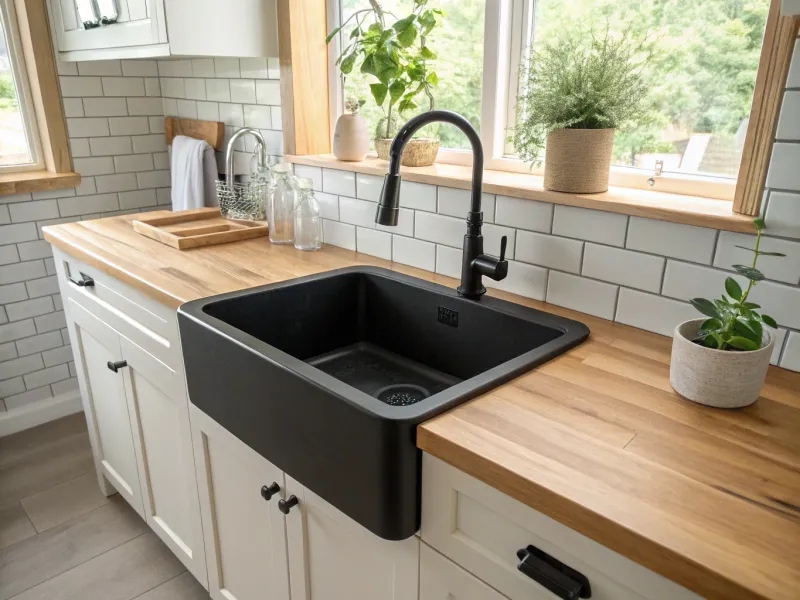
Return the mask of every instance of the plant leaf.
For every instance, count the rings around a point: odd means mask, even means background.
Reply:
[[[423,46],[420,50],[420,56],[425,59],[427,60],[431,60],[436,58],[436,54],[429,49],[428,46]]]
[[[749,302],[746,302],[742,305],[749,309],[758,309],[762,307],[758,304]]]
[[[743,265],[733,265],[734,270],[741,275],[745,277],[749,280],[756,282],[761,281],[765,279],[764,275],[759,270],[752,267],[747,266]]]
[[[760,256],[768,256],[785,257],[786,255],[784,253],[767,251],[758,250],[758,251],[753,248],[751,248],[739,245],[735,245],[735,247],[755,253]]]
[[[728,277],[725,282],[725,288],[728,295],[735,300],[739,301],[742,297],[742,291],[741,287],[735,279]]]
[[[413,45],[416,40],[417,36],[417,29],[412,25],[398,32],[397,36],[397,40],[402,47],[407,48]]]
[[[734,322],[734,332],[740,337],[746,338],[751,341],[755,344],[760,344],[762,337],[759,333],[756,332],[743,322],[739,320]]]
[[[432,86],[434,86],[434,87],[438,85],[438,76],[435,72],[431,72],[427,75],[426,80],[426,82]]]
[[[691,303],[698,311],[707,316],[721,320],[721,316],[716,306],[711,302],[705,299],[701,298],[696,298],[691,300]]]
[[[342,28],[342,26],[338,26],[340,27],[336,27],[326,38],[326,42],[325,40],[326,45],[330,43],[330,42],[333,38]]]
[[[770,327],[774,329],[778,329],[778,325],[776,321],[771,317],[767,315],[761,315],[761,318],[764,323]]]
[[[754,225],[757,230],[757,231],[761,231],[766,228],[766,225],[764,219],[760,217],[757,217],[757,218],[753,220]]]
[[[741,350],[750,351],[757,350],[760,348],[760,344],[757,344],[751,340],[744,337],[737,336],[733,336],[728,340],[728,344],[737,349]]]
[[[370,88],[373,98],[378,106],[382,106],[388,92],[388,87],[381,83],[374,83],[370,84]]]
[[[340,67],[341,72],[345,75],[349,74],[352,70],[354,66],[357,56],[357,50],[355,50],[342,60]]]

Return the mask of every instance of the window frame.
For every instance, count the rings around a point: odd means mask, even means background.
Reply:
[[[506,129],[513,123],[516,92],[512,94],[513,74],[517,72],[524,50],[524,41],[533,26],[535,0],[486,0],[480,136],[484,146],[485,169],[542,175],[543,169],[506,155]],[[751,191],[749,202],[738,199],[744,187],[763,187],[767,166],[762,158],[756,169],[748,167],[746,158],[752,162],[751,153],[761,157],[767,150],[752,150],[749,146],[757,143],[754,139],[746,142],[738,178],[701,174],[664,171],[660,174],[632,167],[611,165],[609,184],[613,186],[711,198],[731,202],[736,198],[735,210],[747,214],[758,214],[759,202],[753,203]],[[787,28],[793,27],[796,36],[799,19],[780,16],[780,0],[771,0],[767,26],[762,47],[753,102],[759,98],[759,85],[781,86],[775,79],[785,81],[791,52],[779,55],[780,66],[770,70],[771,76],[762,74],[763,65],[771,63],[764,57],[773,55],[774,20],[783,20],[777,31],[785,36]],[[342,77],[335,65],[335,59],[341,47],[341,35],[337,35],[328,48],[328,81],[331,136],[337,117],[343,113]],[[446,164],[471,165],[472,157],[470,150],[441,148],[436,162]],[[341,0],[327,0],[328,31],[332,31],[341,21]],[[748,125],[747,138],[755,138],[754,127],[762,125],[776,122],[780,104],[772,101],[770,119],[752,119]]]
[[[35,107],[32,100],[31,86],[29,81],[25,59],[23,52],[16,9],[13,0],[0,0],[0,27],[4,28],[12,78],[13,78],[25,135],[31,159],[30,163],[11,165],[0,165],[0,174],[4,174],[42,170],[45,165]]]

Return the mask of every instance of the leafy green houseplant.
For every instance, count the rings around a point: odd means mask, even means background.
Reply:
[[[732,276],[725,280],[725,293],[715,300],[694,297],[690,303],[705,317],[680,324],[676,330],[673,343],[670,377],[673,388],[684,397],[708,405],[722,407],[737,407],[749,405],[757,399],[765,378],[774,345],[774,337],[763,325],[776,329],[778,325],[773,318],[759,311],[761,306],[749,300],[751,290],[766,277],[756,267],[759,256],[783,257],[782,253],[761,250],[762,236],[765,226],[763,219],[758,218],[753,221],[757,232],[754,247],[736,246],[753,253],[752,263],[748,265],[735,264],[732,268],[749,282],[744,289]]]
[[[608,31],[602,39],[592,35],[585,39],[568,38],[545,44],[530,51],[521,69],[521,91],[517,99],[517,119],[513,139],[518,156],[533,165],[541,163],[541,151],[545,149],[545,188],[574,193],[606,192],[615,129],[634,121],[647,91],[641,70],[648,58],[641,43],[632,41],[626,36],[616,39]]]
[[[428,38],[443,16],[441,9],[429,8],[429,0],[414,0],[411,13],[401,18],[384,9],[377,0],[369,0],[370,7],[355,12],[340,26],[332,31],[327,38],[327,44],[353,20],[354,24],[348,42],[336,61],[343,76],[347,77],[355,69],[374,78],[369,91],[374,102],[383,109],[385,116],[381,121],[375,134],[376,148],[380,157],[383,147],[388,158],[388,141],[395,135],[401,116],[420,107],[419,101],[423,96],[429,110],[434,108],[434,89],[438,83],[438,76],[430,64],[437,57],[428,44]],[[435,145],[429,164],[433,162],[438,146],[438,140],[427,140],[428,154],[431,146]],[[406,154],[415,154],[414,145],[406,146],[403,164],[409,164],[406,160]]]

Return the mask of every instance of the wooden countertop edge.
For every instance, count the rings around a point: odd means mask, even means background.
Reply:
[[[770,597],[745,587],[673,550],[606,517],[569,498],[560,495],[531,479],[525,478],[496,462],[442,437],[427,427],[430,421],[417,426],[417,448],[480,480],[488,485],[631,560],[707,598],[746,600],[770,600]],[[530,502],[535,496],[537,503]]]

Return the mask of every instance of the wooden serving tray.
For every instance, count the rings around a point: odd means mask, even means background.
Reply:
[[[182,250],[267,236],[269,231],[267,223],[262,221],[234,221],[221,217],[219,208],[202,208],[151,216],[133,221],[134,230],[140,234],[175,248]]]

